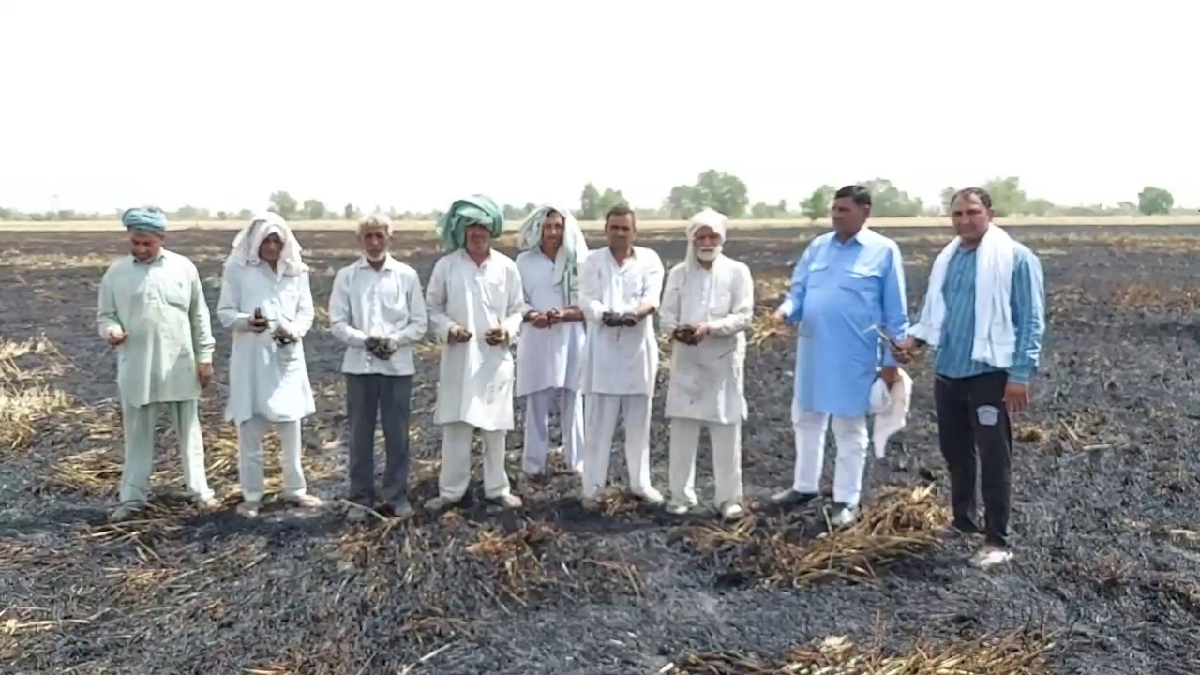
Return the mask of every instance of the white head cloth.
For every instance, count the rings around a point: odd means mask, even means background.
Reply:
[[[302,262],[300,245],[284,219],[274,212],[266,212],[253,217],[248,223],[234,238],[231,252],[226,261],[225,266],[239,265],[243,267],[260,264],[259,250],[264,240],[271,234],[278,234],[283,244],[277,269],[281,275],[297,276],[308,270],[307,266]]]
[[[563,242],[555,261],[554,278],[563,288],[565,306],[576,306],[578,297],[578,271],[589,252],[585,239],[576,219],[568,209],[544,204],[527,217],[520,227],[518,235],[518,245],[521,251],[531,250],[541,246],[543,225],[549,212],[553,211],[561,214],[563,221]]]
[[[685,262],[687,269],[692,270],[700,269],[701,265],[696,256],[696,249],[694,239],[696,233],[703,227],[709,227],[720,237],[721,243],[717,248],[717,253],[714,263],[723,256],[721,250],[727,238],[728,217],[710,208],[706,208],[691,218],[687,231],[687,249]]]

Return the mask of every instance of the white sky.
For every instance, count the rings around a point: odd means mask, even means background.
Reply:
[[[0,0],[0,205],[25,209],[72,208],[88,212],[151,202],[171,209],[186,203],[215,209],[261,208],[272,190],[285,189],[300,200],[315,196],[337,211],[344,203],[418,210],[443,207],[460,194],[483,191],[501,202],[576,201],[584,182],[621,188],[635,205],[656,206],[671,188],[710,168],[733,172],[748,184],[752,200],[797,200],[822,183],[839,185],[881,176],[930,201],[947,185],[961,186],[1001,175],[1018,174],[1029,193],[1062,203],[1131,202],[1146,184],[1166,187],[1184,204],[1200,205],[1195,29],[1200,12],[1183,0],[1126,2],[818,0],[503,0],[402,2],[339,0]]]

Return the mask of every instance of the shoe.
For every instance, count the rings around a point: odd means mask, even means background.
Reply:
[[[237,505],[236,510],[238,514],[248,518],[255,518],[259,515],[261,507],[261,502],[257,501],[243,501]]]
[[[661,492],[651,486],[639,491],[634,491],[635,496],[650,504],[662,504],[665,500]]]
[[[740,503],[734,502],[730,502],[721,507],[720,512],[722,517],[726,519],[734,519],[741,518],[745,513],[744,508]]]
[[[352,503],[349,507],[346,513],[346,519],[351,522],[362,522],[367,520],[371,515],[369,507]]]
[[[1011,550],[1004,548],[992,546],[986,546],[971,558],[970,563],[973,566],[985,569],[1011,561],[1013,555]]]
[[[844,528],[850,526],[858,519],[859,513],[858,507],[839,504],[835,504],[832,510],[833,514],[829,521],[834,528]]]
[[[214,497],[196,497],[195,502],[200,509],[204,511],[211,511],[219,509],[222,505],[222,502]]]
[[[598,499],[594,497],[581,497],[581,504],[582,508],[588,511],[599,511],[600,507],[600,504]]]
[[[113,523],[117,523],[135,519],[140,513],[145,505],[138,503],[126,503],[117,506],[110,514],[109,521]]]
[[[461,500],[452,500],[440,496],[429,499],[425,502],[424,507],[427,511],[434,512],[440,512],[458,505]]]
[[[980,527],[970,520],[966,519],[955,519],[950,528],[956,533],[960,535],[978,535],[983,533]]]
[[[486,499],[488,502],[506,509],[511,509],[520,508],[524,502],[518,497],[510,493],[507,493],[499,497]]]
[[[771,503],[780,506],[794,506],[806,504],[819,498],[819,493],[804,493],[788,488],[773,495],[769,498]]]
[[[690,505],[679,503],[671,503],[666,506],[666,510],[669,514],[678,516],[687,514],[690,510]]]
[[[407,499],[403,499],[391,506],[392,516],[398,519],[404,520],[412,517],[415,515],[415,511],[412,505]]]
[[[297,495],[284,495],[283,500],[301,508],[319,508],[325,503],[319,498],[310,494],[304,493]]]

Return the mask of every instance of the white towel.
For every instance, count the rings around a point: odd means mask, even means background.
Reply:
[[[870,402],[872,411],[875,415],[873,442],[875,446],[875,457],[880,458],[884,457],[886,445],[890,437],[905,427],[907,423],[913,384],[911,378],[903,369],[898,369],[899,379],[889,389],[882,380],[877,378],[873,384],[870,394]]]
[[[1014,262],[1014,242],[1009,234],[994,224],[990,224],[977,250],[977,262],[975,284],[975,320],[972,359],[999,368],[1011,368],[1015,347],[1015,337],[1011,307],[1011,291]],[[941,337],[946,310],[942,291],[950,260],[961,244],[961,238],[956,238],[940,252],[934,263],[918,324],[910,328],[908,335],[915,337],[936,348]]]

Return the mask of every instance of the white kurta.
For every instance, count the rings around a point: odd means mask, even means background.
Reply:
[[[661,311],[660,330],[669,334],[681,325],[710,323],[710,333],[697,345],[688,345],[678,342],[672,342],[671,364],[665,415],[674,418],[683,418],[725,425],[742,423],[747,414],[744,392],[745,332],[752,324],[755,288],[748,265],[720,256],[709,270],[698,267],[689,269],[684,262],[673,267],[668,278]]]
[[[580,368],[586,334],[584,322],[562,322],[546,328],[537,328],[530,325],[524,326],[517,348],[516,396],[524,396],[548,389],[560,389],[579,390]],[[524,301],[530,309],[542,312],[567,307],[561,282],[555,282],[555,261],[547,257],[538,247],[518,254],[516,261],[522,284]]]
[[[428,285],[426,302],[431,332],[442,345],[435,424],[465,423],[486,431],[514,429],[514,409],[515,361],[510,344],[488,346],[485,335],[489,329],[504,327],[512,340],[517,340],[525,310],[520,275],[513,260],[493,249],[483,265],[476,265],[464,249],[446,255],[436,263]],[[454,324],[471,331],[472,339],[465,343],[448,343],[448,332]]]
[[[580,276],[580,306],[587,319],[589,333],[585,345],[580,384],[585,394],[630,395],[653,396],[659,361],[659,351],[651,317],[646,317],[635,327],[611,327],[602,325],[601,318],[606,311],[621,312],[633,311],[641,303],[660,304],[665,272],[660,258],[655,251],[644,247],[634,247],[634,256],[620,266],[607,248],[593,251],[583,265]]]
[[[313,324],[314,309],[307,271],[295,276],[279,275],[266,264],[235,265],[225,268],[217,308],[217,316],[222,325],[233,330],[226,418],[240,424],[255,416],[274,422],[286,422],[299,420],[315,412],[315,404],[306,364],[303,339]],[[260,308],[269,325],[267,330],[257,333],[250,330],[249,322],[256,308]],[[273,338],[273,331],[281,326],[297,339],[295,343],[281,347]]]

